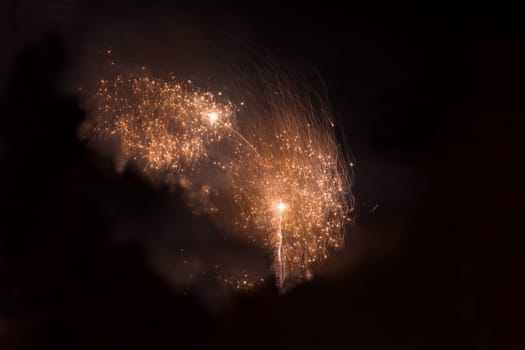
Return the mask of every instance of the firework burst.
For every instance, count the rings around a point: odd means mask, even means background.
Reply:
[[[232,175],[234,200],[240,209],[237,225],[250,232],[259,232],[257,238],[274,252],[274,270],[279,286],[283,287],[286,279],[301,280],[311,277],[311,268],[328,257],[331,251],[342,247],[344,243],[344,228],[349,219],[350,207],[350,187],[346,164],[333,132],[330,117],[322,106],[317,107],[308,97],[295,94],[289,82],[271,84],[266,81],[264,88],[271,94],[261,94],[265,97],[256,109],[249,108],[241,112],[239,118],[243,116],[250,121],[242,124],[242,131],[253,148],[232,161],[229,170]]]
[[[183,83],[176,82],[173,77],[166,81],[152,78],[145,73],[137,76],[131,75],[127,77],[118,76],[113,80],[100,80],[96,98],[95,117],[83,124],[81,135],[100,143],[110,143],[117,148],[116,155],[117,169],[122,170],[130,160],[146,175],[155,182],[174,183],[185,184],[192,176],[199,163],[208,157],[209,152],[213,152],[222,139],[230,136],[228,129],[211,127],[219,117],[224,125],[230,125],[233,114],[233,105],[228,102],[219,102],[220,95],[207,91],[200,91],[192,86],[191,81]]]
[[[82,135],[98,144],[113,144],[117,169],[122,169],[129,163],[134,163],[141,173],[156,183],[165,183],[183,186],[192,198],[200,198],[190,204],[195,208],[210,206],[215,210],[204,210],[232,231],[267,250],[274,257],[273,269],[279,288],[284,288],[287,281],[299,281],[312,277],[312,269],[344,244],[344,228],[348,221],[352,206],[347,162],[335,138],[330,114],[322,100],[301,92],[288,80],[262,79],[264,87],[255,100],[245,105],[241,102],[238,107],[218,93],[196,89],[191,82],[181,83],[172,78],[167,80],[155,79],[144,73],[136,76],[118,77],[111,81],[101,79],[96,96],[95,115],[82,126]],[[212,193],[226,193],[226,199],[210,198]],[[217,175],[226,180],[227,186],[216,181]],[[231,277],[224,277],[223,281],[232,281]]]

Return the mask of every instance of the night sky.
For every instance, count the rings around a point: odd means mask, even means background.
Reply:
[[[366,9],[353,4],[256,2],[218,4],[198,1],[185,5],[170,2],[54,0],[47,1],[11,0],[1,4],[0,171],[0,349],[355,349],[525,349],[525,238],[522,227],[522,119],[524,115],[525,48],[523,20],[518,10],[454,6],[430,8],[375,4]],[[155,74],[173,73],[185,79],[230,85],[229,73],[247,62],[271,62],[301,75],[328,98],[339,126],[338,137],[348,143],[354,162],[355,221],[347,228],[346,247],[329,260],[313,280],[281,294],[271,279],[252,292],[235,292],[210,282],[189,282],[175,248],[188,245],[192,259],[205,263],[212,254],[226,255],[231,264],[269,264],[256,248],[228,239],[205,217],[192,215],[180,192],[153,186],[131,170],[118,175],[111,161],[78,139],[78,127],[89,114],[86,91],[107,68],[107,49],[123,69],[145,65]]]

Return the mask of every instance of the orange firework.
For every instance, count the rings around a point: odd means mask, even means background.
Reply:
[[[230,102],[219,102],[217,96],[211,92],[194,89],[190,81],[183,84],[176,82],[173,78],[166,81],[152,78],[145,74],[136,76],[132,75],[127,77],[118,76],[114,81],[101,80],[97,94],[95,117],[83,125],[82,134],[102,143],[109,142],[118,148],[116,160],[118,169],[122,170],[129,161],[136,164],[142,172],[157,182],[185,182],[192,174],[200,161],[207,158],[209,152],[225,137],[229,137],[229,130],[210,127],[218,117],[227,125],[232,122],[233,106]]]
[[[118,77],[113,81],[101,80],[97,94],[96,115],[83,126],[83,134],[99,143],[104,141],[117,145],[116,160],[120,169],[129,162],[136,164],[142,173],[156,182],[178,184],[184,187],[192,198],[206,198],[191,204],[195,207],[211,201],[210,193],[227,193],[234,210],[216,198],[211,212],[217,221],[225,222],[230,231],[235,231],[268,250],[274,258],[273,270],[279,287],[284,289],[286,281],[298,281],[312,277],[312,269],[344,244],[344,230],[352,211],[348,164],[336,140],[330,115],[322,99],[303,92],[286,79],[263,79],[264,87],[255,100],[239,109],[218,93],[196,90],[191,83],[181,84],[172,78],[165,81],[142,74],[138,76]],[[214,176],[220,176],[228,182],[227,186],[219,185]],[[233,279],[227,276],[221,279],[231,284]]]
[[[290,81],[282,80],[277,84],[265,79],[264,91],[260,97],[263,101],[257,104],[257,109],[244,109],[239,117],[249,118],[249,122],[242,124],[242,131],[252,148],[232,161],[229,169],[233,183],[233,194],[240,213],[237,223],[241,228],[250,232],[260,232],[255,238],[274,251],[274,271],[280,288],[288,278],[296,281],[311,277],[311,267],[326,259],[332,250],[340,248],[344,245],[344,229],[349,219],[351,198],[348,172],[346,162],[336,141],[332,128],[332,123],[321,100],[313,101],[305,94],[296,93]]]

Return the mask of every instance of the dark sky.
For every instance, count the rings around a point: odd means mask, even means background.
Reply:
[[[247,4],[201,2],[179,6],[169,2],[53,0],[49,2],[12,0],[2,5],[1,37],[5,40],[1,64],[0,185],[0,349],[168,349],[181,348],[268,349],[521,349],[525,347],[525,261],[521,209],[523,91],[525,53],[523,24],[518,11],[457,5],[438,9],[379,5],[364,9],[358,5],[255,2]],[[123,67],[146,65],[155,73],[174,72],[181,76],[216,82],[232,68],[251,60],[271,60],[309,77],[320,75],[325,87],[312,77],[312,85],[324,89],[356,161],[354,191],[357,207],[355,222],[348,229],[346,248],[332,259],[315,279],[281,295],[271,281],[252,293],[234,293],[209,284],[190,285],[179,277],[181,261],[169,258],[173,244],[191,244],[197,260],[221,251],[235,262],[251,262],[258,252],[239,243],[224,243],[210,221],[192,216],[178,192],[154,188],[131,171],[118,176],[109,162],[77,139],[77,129],[88,113],[78,86],[88,86],[105,62],[100,53],[110,47]]]

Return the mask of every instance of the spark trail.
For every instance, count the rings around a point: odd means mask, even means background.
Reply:
[[[282,230],[282,223],[284,211],[286,209],[286,205],[280,201],[277,207],[279,212],[279,220],[277,234],[277,241],[278,239],[277,248],[277,270],[276,272],[278,281],[278,285],[281,289],[284,285],[284,282],[286,278],[286,271],[285,260],[283,255],[282,246],[283,239]]]

